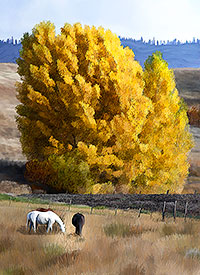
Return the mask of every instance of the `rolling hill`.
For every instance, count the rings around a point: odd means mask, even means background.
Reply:
[[[121,44],[125,47],[127,46],[132,49],[135,55],[135,59],[143,66],[145,61],[148,57],[150,55],[154,52],[158,51],[162,52],[164,60],[167,61],[170,68],[200,68],[200,52],[200,46],[199,41],[191,43],[183,43],[183,44],[176,42],[169,42],[166,44],[155,45],[155,42],[150,41],[149,43],[146,43],[141,40],[137,41],[132,39],[127,39],[121,38]],[[19,43],[14,44],[13,42],[11,43],[8,39],[8,42],[0,41],[0,63],[15,63],[17,58],[19,57],[19,51],[21,48],[21,44]]]

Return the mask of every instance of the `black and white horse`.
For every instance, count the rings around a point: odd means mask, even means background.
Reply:
[[[76,213],[73,217],[72,219],[72,223],[75,227],[76,228],[75,232],[76,234],[81,236],[82,232],[83,225],[85,224],[85,219],[84,215],[80,213]]]

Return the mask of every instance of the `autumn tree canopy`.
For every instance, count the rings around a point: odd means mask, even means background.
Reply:
[[[54,25],[49,22],[43,22],[35,26],[31,34],[25,34],[22,41],[22,48],[18,61],[18,71],[22,81],[17,84],[18,98],[20,103],[17,107],[17,121],[21,136],[22,149],[28,160],[27,170],[30,178],[37,180],[43,178],[46,183],[71,192],[103,192],[122,191],[133,192],[141,189],[147,192],[151,190],[164,191],[172,185],[175,191],[182,185],[187,172],[187,153],[191,147],[191,139],[187,127],[187,119],[186,112],[178,96],[172,71],[168,69],[167,65],[160,56],[155,54],[147,60],[144,73],[142,68],[134,58],[134,53],[128,48],[123,48],[118,37],[109,30],[105,31],[102,27],[98,28],[86,26],[65,24],[60,34],[56,35]],[[45,167],[55,175],[46,177],[47,173],[41,174]]]

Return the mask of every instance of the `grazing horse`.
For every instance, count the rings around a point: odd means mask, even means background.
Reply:
[[[84,215],[80,214],[82,213],[77,213],[73,216],[72,220],[72,224],[76,227],[76,231],[75,232],[76,234],[81,236],[82,232],[83,225],[85,224],[85,219]]]
[[[55,222],[57,222],[59,225],[62,232],[65,232],[65,226],[63,222],[59,216],[54,212],[51,210],[46,209],[48,210],[46,211],[42,211],[34,210],[28,213],[27,216],[27,229],[29,225],[29,233],[33,227],[34,232],[36,232],[38,223],[39,224],[47,224],[47,233],[50,231],[48,230],[52,231],[52,227]]]

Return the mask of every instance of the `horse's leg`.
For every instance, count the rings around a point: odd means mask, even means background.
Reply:
[[[33,223],[30,219],[29,223],[30,221],[29,232],[30,234],[31,230],[31,229],[33,225]]]
[[[48,234],[50,227],[50,219],[47,223],[47,227],[46,231]]]
[[[26,225],[28,230],[30,221],[28,218],[27,220],[27,224]]]
[[[34,219],[33,224],[33,229],[36,234],[36,232],[37,227],[36,229],[37,225],[36,219]]]
[[[49,220],[47,229],[47,233],[50,231],[48,230],[52,231],[52,228],[53,222]]]
[[[53,224],[52,222],[50,225],[50,230],[52,233],[52,228]]]

